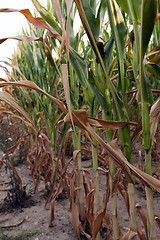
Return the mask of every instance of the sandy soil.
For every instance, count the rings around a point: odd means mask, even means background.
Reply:
[[[36,240],[53,239],[74,240],[75,236],[70,222],[69,205],[69,201],[66,199],[59,200],[56,202],[54,228],[48,228],[50,217],[50,210],[49,205],[45,208],[44,206],[47,198],[45,193],[41,191],[42,185],[41,185],[37,194],[35,194],[33,190],[34,188],[33,182],[31,178],[30,172],[25,164],[17,167],[17,169],[24,185],[27,184],[27,191],[31,196],[26,202],[26,207],[15,209],[10,213],[4,212],[6,213],[0,213],[0,226],[7,226],[14,225],[19,223],[25,219],[24,223],[17,227],[4,229],[1,229],[0,232],[4,234],[13,235],[13,236],[18,235],[24,231],[32,233],[36,233],[30,238]],[[0,170],[0,203],[2,204],[4,199],[7,195],[7,191],[6,191],[9,187],[9,179],[5,173],[4,166]],[[2,237],[0,233],[0,240]]]
[[[31,196],[26,203],[26,207],[15,209],[10,213],[5,212],[0,214],[0,226],[8,226],[20,223],[21,221],[25,220],[20,226],[16,227],[9,228],[5,228],[0,230],[0,239],[12,239],[11,236],[18,235],[22,233],[25,237],[20,239],[44,240],[47,239],[55,240],[57,239],[66,240],[72,240],[76,239],[70,220],[70,207],[68,199],[60,199],[56,201],[55,210],[55,217],[54,226],[51,228],[48,227],[50,218],[50,213],[49,204],[45,209],[46,194],[42,191],[43,187],[42,183],[37,194],[33,192],[34,187],[30,172],[27,168],[26,164],[22,164],[17,167],[18,172],[22,180],[23,184],[26,185],[27,183],[27,191]],[[122,198],[119,193],[118,198],[118,216],[122,232],[129,227],[129,219],[127,211],[124,202]],[[0,170],[0,204],[2,204],[7,194],[7,190],[9,187],[9,181],[8,175],[5,171],[4,165]],[[137,184],[136,195],[136,203],[140,204],[146,213],[146,206],[145,195],[142,190],[140,190]],[[160,194],[156,193],[154,195],[154,202],[155,210],[156,214],[160,216]],[[101,197],[104,193],[105,187],[105,176],[101,172],[100,177],[100,193]],[[83,162],[84,167],[89,169],[91,165],[91,160]],[[112,200],[110,199],[107,209],[108,214],[111,215],[111,204]],[[27,238],[26,232],[32,233],[34,235]],[[160,232],[157,226],[157,232],[158,234],[157,239],[160,239]],[[4,235],[11,237],[9,238],[3,238]],[[112,237],[108,238],[112,240]]]

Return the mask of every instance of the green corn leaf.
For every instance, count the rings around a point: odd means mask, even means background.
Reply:
[[[158,79],[160,80],[160,66],[154,63],[147,63],[146,66],[147,70],[151,73]]]
[[[125,12],[128,14],[129,13],[127,0],[117,0],[117,1],[119,5],[123,10]]]
[[[99,7],[97,11],[97,16],[96,21],[98,21],[100,25],[100,30],[101,28],[101,26],[104,19],[104,17],[106,13],[107,4],[106,0],[101,0]]]
[[[131,20],[132,23],[133,19],[132,17],[134,16],[134,20],[138,21],[139,23],[141,19],[141,6],[142,0],[117,0],[117,1],[119,5],[123,10],[125,12],[128,14]],[[129,7],[132,6],[132,8]],[[131,12],[132,10],[132,14]]]
[[[76,6],[77,4],[78,11],[82,21],[84,28],[86,29],[87,35],[89,39],[95,53],[97,58],[99,61],[102,68],[103,73],[104,71],[105,78],[108,83],[109,88],[111,92],[113,99],[113,100],[115,103],[115,105],[117,113],[118,116],[121,121],[129,119],[127,117],[127,113],[124,107],[122,102],[117,93],[117,91],[116,89],[110,80],[107,73],[103,60],[99,52],[98,48],[96,44],[95,39],[92,32],[85,13],[83,7],[81,3],[81,1],[75,0]]]
[[[146,103],[142,103],[142,124],[144,139],[144,148],[146,151],[150,151],[149,150],[151,146],[150,128],[150,123],[149,114],[148,107]]]
[[[141,31],[141,49],[142,59],[143,59],[147,49],[148,45],[149,42],[153,31],[154,26],[157,13],[157,0],[142,0],[142,8]]]
[[[76,4],[78,11],[84,27],[93,49],[96,55],[98,61],[102,68],[102,72],[104,73],[104,77],[107,82],[109,89],[110,90],[112,95],[113,101],[116,111],[116,116],[117,114],[119,121],[128,120],[128,116],[126,108],[123,103],[119,97],[117,93],[117,90],[110,80],[107,73],[104,63],[97,46],[96,44],[98,39],[96,39],[97,33],[96,31],[95,33],[96,26],[92,24],[94,21],[89,20],[88,17],[89,14],[87,9],[84,6],[84,4],[88,4],[88,1],[84,0],[80,1],[81,0],[74,0]],[[125,40],[124,33],[126,34],[125,30],[126,32],[124,21],[121,13],[119,9],[120,14],[118,19],[117,16],[113,18],[114,23],[117,22],[119,26],[117,27],[116,25],[116,33],[118,32],[117,29],[120,31],[118,37],[122,38],[118,40],[120,41],[120,43],[116,42],[120,50],[119,53],[120,53],[119,57],[120,61],[121,72],[120,76],[124,83],[124,57],[125,44]],[[89,80],[91,86],[102,108],[106,111],[107,105],[106,101],[105,100],[105,96],[102,95],[96,86],[93,78],[89,76],[88,80]],[[125,83],[122,87],[124,93],[125,91]],[[129,150],[127,150],[127,156],[129,160],[128,154],[129,156]],[[92,15],[93,17],[93,13],[92,11]],[[123,44],[121,47],[121,43]],[[125,146],[127,147],[126,143]],[[130,143],[127,144],[130,145]],[[114,38],[115,40],[115,35]]]
[[[136,0],[131,0],[132,2],[134,13],[137,21],[140,22],[141,18],[141,8],[142,0],[138,0],[134,1]]]
[[[72,49],[69,54],[70,60],[71,63],[73,67],[77,74],[77,76],[79,79],[79,80],[84,88],[86,88],[87,87],[86,82],[87,77],[88,79],[88,74],[87,65],[86,63],[80,55],[73,49]]]
[[[76,48],[78,40],[79,41],[78,37],[80,34],[78,33],[75,37],[74,32],[74,24],[75,20],[77,23],[77,20],[75,16],[76,12],[77,8],[76,10],[76,5],[73,4],[72,6],[70,18],[69,33],[69,39],[70,47],[71,45],[74,49],[78,50]]]
[[[126,33],[126,27],[122,14],[118,5],[116,1],[114,0],[108,0],[108,11],[111,27],[112,33],[115,41],[116,47],[117,57],[119,72],[120,72],[119,77],[119,87],[121,90],[123,95],[125,94],[126,90],[126,81],[124,77],[124,69],[125,55],[125,51]]]
[[[118,5],[115,0],[108,0],[108,11],[111,27],[114,38],[117,48],[118,60],[120,61],[124,61],[125,57],[124,58],[125,51],[126,33],[126,27],[122,14]]]
[[[104,97],[97,87],[95,83],[95,79],[93,75],[89,72],[88,76],[88,80],[91,87],[95,95],[95,96],[97,99],[103,110],[104,109],[107,113],[107,105],[106,101]]]
[[[84,96],[85,104],[86,104],[88,108],[88,112],[89,116],[93,116],[93,108],[94,104],[95,94],[92,88],[88,82],[87,83],[87,87],[84,92],[84,94],[83,92]]]
[[[152,92],[148,76],[145,68],[144,59],[145,54],[152,34],[155,22],[157,11],[157,0],[142,0],[142,7],[141,22],[140,43],[140,86],[141,96],[142,116],[142,126],[144,138],[144,147],[146,154],[149,152],[151,146],[150,129],[150,124],[149,115],[148,104],[152,104],[153,100]],[[147,167],[146,171],[149,171],[150,167],[151,161],[146,159],[146,167]]]
[[[89,2],[91,8],[92,8],[94,15],[96,15],[97,4],[95,0],[91,0],[87,1]]]
[[[40,14],[43,19],[55,30],[61,35],[62,35],[62,30],[59,26],[58,24],[54,19],[51,13],[43,6],[42,6],[38,0],[32,0],[33,3],[37,10]]]
[[[48,108],[47,110],[42,100],[41,99],[41,98],[37,92],[35,92],[36,94],[37,100],[39,100],[39,102],[43,109],[47,119],[49,119]]]
[[[141,89],[141,95],[142,101],[147,103],[152,104],[153,100],[151,85],[150,81],[147,74],[144,63],[143,63],[141,67],[140,81],[141,85],[140,83]]]
[[[93,34],[95,40],[97,43],[99,39],[100,25],[99,19],[96,19],[94,12],[88,1],[89,0],[81,0],[81,5],[82,3],[83,9],[84,11],[88,22],[91,30]]]
[[[153,100],[151,88],[150,84],[149,79],[146,72],[143,60],[152,34],[155,22],[157,11],[157,0],[142,0],[142,8],[141,25],[140,44],[140,80],[141,94],[142,102],[148,103],[151,104]]]
[[[114,39],[112,34],[105,49],[105,52],[104,63],[107,69],[108,68],[109,68],[110,63],[112,55],[113,47]]]

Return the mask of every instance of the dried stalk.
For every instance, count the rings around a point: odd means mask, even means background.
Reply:
[[[129,207],[130,223],[130,227],[132,231],[136,232],[137,229],[136,218],[135,202],[135,188],[133,183],[128,183],[128,187],[129,203]]]
[[[154,216],[153,200],[153,192],[151,188],[147,186],[145,186],[146,197],[147,201],[147,211],[148,221],[148,225],[149,239],[151,240],[155,240],[157,239],[156,234],[156,226]]]
[[[114,238],[116,240],[120,239],[119,222],[118,224],[117,213],[117,193],[113,193],[112,200],[112,223]]]

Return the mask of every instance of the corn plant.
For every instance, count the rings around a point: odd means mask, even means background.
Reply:
[[[7,12],[20,12],[34,25],[39,28],[47,29],[52,37],[59,41],[60,46],[59,63],[59,68],[55,66],[63,83],[63,87],[66,105],[61,101],[53,96],[51,91],[48,94],[48,88],[45,89],[36,82],[26,80],[13,82],[3,81],[0,85],[1,87],[10,86],[33,89],[47,97],[57,105],[65,115],[64,122],[72,124],[73,131],[78,128],[93,137],[92,141],[93,147],[97,141],[104,150],[105,153],[113,160],[115,165],[111,173],[112,177],[112,187],[113,211],[112,218],[114,239],[120,239],[119,228],[117,218],[117,201],[116,196],[118,190],[124,197],[130,219],[130,231],[125,234],[124,238],[130,238],[138,235],[140,239],[156,239],[155,222],[152,200],[152,192],[150,186],[160,192],[160,182],[151,176],[151,149],[150,124],[152,124],[152,138],[153,138],[157,127],[159,114],[159,100],[155,106],[154,104],[149,116],[149,108],[152,104],[152,89],[150,85],[146,69],[150,71],[153,77],[157,80],[159,67],[151,62],[145,65],[144,59],[146,51],[148,51],[148,58],[160,50],[154,48],[153,52],[147,50],[152,32],[158,27],[155,23],[157,8],[157,1],[138,1],[138,5],[133,1],[128,0],[122,1],[110,0],[106,1],[101,0],[97,6],[96,1],[82,0],[68,1],[64,2],[56,1],[52,1],[52,7],[48,10],[41,6],[37,0],[32,0],[41,16],[41,18],[34,18],[28,10],[21,10],[5,9],[0,11]],[[103,206],[97,214],[93,211],[94,193],[96,187],[91,184],[91,176],[85,169],[81,178],[81,188],[77,190],[75,188],[76,171],[74,170],[71,175],[70,182],[72,205],[72,222],[76,235],[77,239],[80,239],[79,233],[81,232],[89,239],[99,239],[99,232],[101,228],[103,220],[106,219],[107,204],[109,196],[109,185],[108,175],[104,168],[98,167],[98,162],[96,159],[93,171],[101,170],[106,173],[107,184],[105,199]],[[134,185],[135,178],[138,178],[141,183],[145,185],[147,199],[148,223],[144,234],[137,220],[135,212]],[[140,170],[133,165],[131,154],[133,140],[139,133],[143,129],[146,173]],[[73,33],[73,20],[75,15],[76,7],[78,11],[84,28],[88,37],[88,49],[86,48],[84,53],[78,51],[77,45]],[[81,211],[76,202],[77,196],[77,191],[82,189],[85,184],[86,178],[90,183],[90,187],[86,189],[86,218],[90,226],[90,234],[86,233],[79,216]],[[63,167],[60,182],[51,202],[51,226],[54,219],[54,205],[56,197],[61,193],[67,181],[66,169],[70,161]],[[75,84],[74,79],[80,83],[83,89],[83,94],[85,101],[89,109],[88,114],[85,109],[79,109],[80,105],[75,105],[73,111],[72,94],[74,92],[76,96],[76,103],[79,96],[79,88]],[[139,117],[143,119],[138,124],[130,121],[130,108],[136,100],[140,112]],[[35,41],[41,41],[45,50],[46,43],[41,37],[24,37],[20,36],[12,39]],[[103,25],[104,17],[107,11],[111,29],[107,36],[106,30]],[[105,120],[97,118],[97,113],[93,115],[95,107],[93,103],[93,99],[98,102],[97,107],[98,112],[101,108],[103,112],[103,116]],[[99,136],[96,129],[106,129],[107,142]],[[129,27],[127,27],[127,19],[129,19],[131,26],[133,21],[134,35],[129,34]],[[118,133],[123,145],[123,154],[118,144]],[[128,54],[125,48],[128,33],[130,38],[128,46]],[[123,176],[120,172],[124,173],[128,186],[128,192]],[[132,84],[127,78],[129,74],[134,80]],[[142,215],[142,209],[137,205],[137,211]],[[133,57],[129,48],[130,43],[133,47]],[[130,126],[134,127],[134,131],[131,137]],[[136,93],[133,97],[129,97],[131,93]],[[0,43],[4,42],[7,39],[1,39]],[[75,154],[79,154],[80,146]],[[154,39],[150,46],[156,43]],[[105,43],[98,41],[102,38]],[[122,14],[121,7],[126,14]],[[139,26],[142,27],[139,34]],[[28,117],[27,121],[32,121]],[[117,137],[112,142],[111,139]],[[79,169],[82,173],[81,165]],[[86,71],[86,62],[88,70]],[[155,128],[153,126],[156,121]],[[78,134],[81,130],[77,130]],[[105,163],[105,159],[101,157]],[[27,117],[24,112],[23,115]]]

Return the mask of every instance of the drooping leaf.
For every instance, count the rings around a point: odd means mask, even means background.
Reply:
[[[67,60],[68,66],[69,64],[69,31],[70,27],[69,29],[70,25],[70,19],[72,6],[73,0],[69,0],[66,2],[67,6],[67,19],[66,34],[66,46]]]
[[[117,93],[117,91],[116,89],[110,80],[107,73],[102,57],[99,51],[96,43],[97,43],[94,36],[94,32],[92,32],[92,30],[90,26],[88,20],[87,22],[87,17],[85,12],[81,3],[81,1],[77,0],[75,0],[76,5],[80,16],[84,27],[86,31],[88,37],[98,60],[101,66],[105,76],[105,79],[107,82],[113,98],[114,103],[115,103],[117,114],[119,118],[121,121],[125,119],[127,119],[127,113],[125,108],[124,107],[122,102]],[[104,105],[105,107],[105,104]]]
[[[4,12],[8,13],[13,12],[18,12],[23,14],[31,24],[33,24],[35,27],[40,28],[46,29],[50,32],[51,36],[52,36],[58,39],[59,40],[61,40],[61,37],[59,33],[57,33],[57,31],[52,28],[44,19],[39,17],[37,18],[33,17],[29,9],[24,9],[20,10],[8,8],[4,8],[6,9],[0,9],[0,12]]]
[[[70,61],[73,67],[77,74],[77,76],[83,87],[85,88],[87,87],[86,83],[88,76],[87,65],[83,58],[73,49],[72,48],[69,55],[70,57]]]
[[[64,23],[62,16],[60,5],[59,0],[52,0],[56,13],[60,24],[61,24],[62,30],[62,34],[61,49],[61,54],[63,50],[66,42],[66,33]]]
[[[92,8],[90,5],[88,0],[81,0],[81,3],[87,19],[87,21],[91,30],[93,34],[93,36],[96,42],[98,42],[99,38],[99,31],[100,29],[99,30],[99,26],[100,28],[99,23],[96,18]],[[83,18],[82,21],[83,23]],[[84,26],[85,28],[85,25]]]
[[[67,105],[71,120],[73,127],[74,129],[74,123],[72,117],[71,107],[70,94],[69,82],[68,75],[68,69],[67,64],[62,64],[62,76],[64,91],[65,96]]]
[[[32,125],[34,129],[34,124],[33,122],[28,115],[24,110],[18,103],[9,93],[5,92],[0,92],[0,97],[1,101],[4,101],[5,102],[15,109],[21,114],[32,124]]]
[[[151,84],[145,68],[144,62],[142,62],[142,65],[140,67],[140,77],[141,89],[141,93],[142,101],[146,102],[147,103],[152,104],[153,100],[152,92],[151,88]]]
[[[141,25],[141,50],[140,50],[142,55],[142,59],[143,59],[147,49],[149,41],[151,37],[153,30],[157,13],[157,0],[142,0],[142,8]]]
[[[94,221],[93,228],[92,226],[93,230],[92,229],[93,232],[93,238],[95,239],[102,226],[102,224],[105,213],[104,211],[103,211],[99,213],[96,217]]]
[[[88,117],[87,112],[84,110],[74,110],[72,111],[73,115],[73,119],[76,124],[78,124],[78,122],[76,120],[75,116],[81,119],[83,116],[83,121],[86,122],[88,121],[91,126],[94,127],[101,129],[112,129],[116,130],[117,129],[122,128],[128,125],[137,126],[137,123],[131,122],[127,121],[129,122],[112,121],[97,119],[92,117]],[[69,121],[70,117],[68,113],[65,117],[65,122],[67,122],[72,123]],[[80,128],[82,128],[82,125],[79,125]]]
[[[14,37],[9,37],[0,39],[0,44],[1,44],[7,40],[10,39],[12,39],[20,41],[28,42],[35,41],[39,41],[43,42],[43,38],[41,37],[38,38],[30,36],[12,36]]]
[[[116,47],[117,57],[119,72],[119,87],[121,90],[123,95],[125,94],[126,90],[126,80],[124,77],[124,71],[125,53],[126,34],[127,33],[126,28],[126,27],[123,16],[119,7],[116,1],[114,0],[109,0],[108,3],[108,11],[111,27],[113,36],[115,41]]]
[[[105,52],[104,63],[107,69],[108,68],[109,68],[110,63],[113,49],[113,45],[114,41],[113,35],[112,34],[105,49]]]
[[[153,143],[157,129],[160,116],[160,98],[158,98],[154,104],[152,106],[150,112],[150,127],[151,137],[152,145]]]
[[[147,221],[147,218],[142,208],[138,203],[136,206],[136,207],[141,218],[143,223],[146,234],[147,237],[148,235]]]
[[[156,78],[160,80],[160,69],[159,65],[156,64],[151,62],[152,63],[147,63],[146,66],[148,71],[153,74]]]
[[[87,119],[87,115],[81,114],[77,116],[73,113],[72,114],[74,123],[79,127],[88,131],[97,141],[105,150],[110,157],[114,160],[116,164],[120,165],[125,174],[128,181],[131,182],[132,182],[131,175],[132,175],[140,179],[145,185],[148,184],[153,187],[159,192],[160,192],[160,182],[159,180],[140,170],[129,163],[121,151],[117,143],[117,141],[112,141],[112,144],[106,144],[99,135],[95,133],[88,121]],[[71,122],[71,118],[70,120],[69,117],[64,120],[67,122]]]
[[[101,92],[99,90],[97,86],[96,85],[94,80],[95,80],[93,75],[89,72],[88,80],[91,87],[95,95],[95,96],[97,99],[103,110],[104,109],[107,113],[107,104],[105,99]]]
[[[152,33],[154,26],[156,17],[157,9],[157,0],[151,0],[145,1],[147,0],[142,0],[142,8],[141,21],[140,42],[140,65],[139,69],[140,73],[140,92],[141,96],[142,114],[142,126],[144,138],[144,148],[147,153],[150,149],[151,145],[150,130],[150,126],[149,113],[148,104],[152,104],[153,100],[151,85],[145,68],[144,60],[144,56],[146,52]],[[146,171],[151,174],[151,168],[146,166]],[[147,162],[149,167],[150,162],[148,161]]]
[[[56,31],[62,36],[62,30],[54,19],[51,13],[43,6],[42,6],[38,0],[32,0],[33,3],[36,8],[40,14],[43,19]]]
[[[155,54],[159,53],[160,51],[160,46],[156,46],[156,47],[152,49],[152,50],[147,53],[146,58],[150,58],[149,57],[154,55]]]
[[[109,0],[108,3],[108,12],[111,25],[113,35],[117,48],[118,60],[124,60],[125,45],[126,41],[126,26],[124,21],[123,16],[116,1],[114,0]]]
[[[28,80],[23,80],[25,81],[9,82],[2,82],[0,83],[0,87],[3,87],[8,85],[9,87],[9,85],[14,86],[25,87],[29,88],[33,90],[35,90],[45,95],[55,103],[62,111],[62,112],[67,113],[68,113],[68,111],[66,107],[61,101],[54,97],[44,91],[33,82]]]

